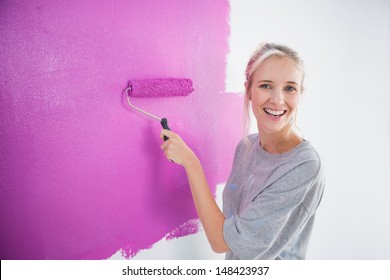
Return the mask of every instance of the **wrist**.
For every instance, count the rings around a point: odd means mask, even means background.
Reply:
[[[183,166],[187,171],[192,169],[197,166],[200,165],[200,162],[196,155],[191,150],[191,152],[187,158],[185,162],[183,162]]]

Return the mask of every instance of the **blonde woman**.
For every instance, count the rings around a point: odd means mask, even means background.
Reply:
[[[226,253],[226,259],[304,259],[313,226],[316,211],[321,199],[324,187],[324,179],[322,174],[320,158],[313,147],[294,130],[294,123],[298,105],[304,89],[304,72],[303,61],[295,51],[285,46],[271,43],[264,43],[252,55],[246,68],[245,97],[245,111],[247,116],[251,107],[257,123],[258,133],[246,136],[238,145],[235,154],[232,170],[223,193],[223,213],[217,206],[210,191],[200,162],[195,154],[178,135],[171,131],[162,130],[161,137],[166,136],[170,138],[160,146],[168,159],[184,167],[198,214],[212,249],[218,253]]]

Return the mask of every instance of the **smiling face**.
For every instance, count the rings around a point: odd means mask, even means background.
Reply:
[[[252,106],[252,110],[257,121],[258,130],[261,136],[277,136],[291,129],[293,120],[300,98],[302,78],[302,74],[293,59],[286,57],[272,56],[265,59],[254,73],[250,89],[249,96]]]

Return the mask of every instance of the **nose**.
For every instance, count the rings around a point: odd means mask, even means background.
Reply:
[[[278,89],[276,89],[272,92],[270,100],[271,102],[272,103],[276,105],[280,105],[284,103],[284,99],[283,92],[280,88],[280,90]]]

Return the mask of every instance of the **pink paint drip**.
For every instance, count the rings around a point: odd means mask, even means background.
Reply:
[[[165,236],[169,239],[196,232],[197,228],[189,222],[197,218],[185,173],[182,168],[167,161],[159,148],[161,143],[159,122],[146,117],[130,108],[121,95],[129,79],[168,77],[190,77],[194,84],[195,92],[185,97],[138,99],[136,105],[170,120],[170,128],[179,133],[195,151],[202,162],[213,194],[217,183],[226,181],[230,169],[235,147],[240,137],[241,98],[224,93],[228,31],[228,0],[171,1],[142,1],[32,1],[22,0],[2,2],[0,10],[1,65],[0,80],[0,190],[0,259],[106,259],[121,249],[124,257],[131,258],[141,250],[150,248]]]

